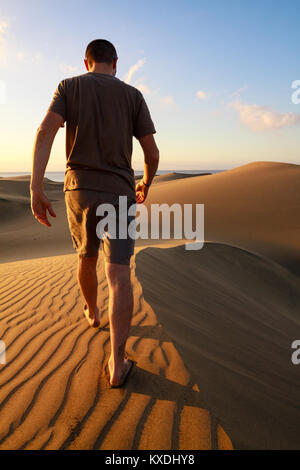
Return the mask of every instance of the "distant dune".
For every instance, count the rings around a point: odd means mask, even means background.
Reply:
[[[50,229],[40,225],[31,214],[29,192],[29,177],[0,178],[0,339],[6,343],[7,364],[0,364],[0,449],[232,449],[284,449],[299,448],[299,370],[291,361],[291,344],[299,332],[300,274],[300,188],[300,166],[273,162],[256,162],[216,174],[186,175],[172,173],[156,177],[146,202],[148,209],[151,203],[205,204],[205,245],[200,251],[186,251],[182,240],[139,240],[136,245],[136,256],[132,258],[134,294],[134,316],[126,351],[138,362],[124,389],[107,389],[102,368],[108,359],[110,351],[107,309],[108,293],[101,254],[99,260],[99,299],[101,310],[101,329],[91,330],[83,315],[83,304],[77,283],[77,261],[67,224],[62,183],[45,180],[45,190],[57,214]]]
[[[182,179],[157,185],[151,190],[146,205],[165,202],[169,204],[176,202],[181,204],[198,203],[203,203],[205,212],[205,241],[227,243],[270,258],[283,264],[296,273],[300,275],[300,220],[298,216],[300,212],[300,165],[272,162],[255,162],[237,168],[212,175]]]
[[[152,203],[205,203],[205,241],[223,242],[252,251],[284,264],[295,272],[300,274],[300,225],[298,215],[300,208],[300,192],[299,187],[300,165],[271,162],[255,162],[234,169],[211,175],[190,176],[186,178],[172,179],[172,174],[158,176],[157,182],[152,187],[146,202],[147,208]],[[52,228],[48,229],[33,219],[30,208],[29,189],[27,181],[23,181],[0,179],[0,208],[2,216],[0,223],[0,260],[5,261],[72,253],[74,252],[68,231],[62,183],[45,182],[46,193],[52,202],[57,214],[56,219],[52,219]],[[136,242],[138,246],[152,244],[150,239],[149,241]],[[164,177],[168,180],[158,180]]]

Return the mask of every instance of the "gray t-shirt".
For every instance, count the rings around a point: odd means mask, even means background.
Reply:
[[[135,187],[134,172],[131,165],[132,147],[132,140],[133,136],[137,138],[156,132],[150,113],[142,93],[134,87],[111,75],[93,72],[88,72],[81,75],[62,80],[58,85],[48,110],[60,114],[66,123],[66,168],[64,186],[64,191],[76,189],[89,189],[106,191],[135,198]]]

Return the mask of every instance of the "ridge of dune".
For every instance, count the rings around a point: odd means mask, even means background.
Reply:
[[[156,184],[169,181],[173,181],[179,179],[190,178],[202,176],[210,175],[213,173],[205,172],[201,172],[193,174],[191,173],[171,172],[170,173],[159,175],[155,175],[154,179],[152,184]],[[143,176],[137,175],[135,177],[136,180],[141,180]]]
[[[277,169],[285,167],[299,167],[300,165],[293,163],[280,162],[272,161],[253,161],[246,164],[240,165],[231,169],[225,170],[229,172],[249,170],[264,169],[277,168]]]
[[[30,182],[31,177],[31,173],[27,175],[9,176],[0,176],[0,182],[1,180],[8,181],[19,181]],[[44,177],[44,182],[49,183],[57,183],[47,177]]]

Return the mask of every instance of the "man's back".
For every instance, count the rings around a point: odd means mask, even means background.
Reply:
[[[147,106],[141,92],[112,75],[95,72],[90,72],[63,80],[59,84],[48,110],[60,114],[67,123],[66,136],[66,146],[67,168],[65,179],[64,191],[75,189],[93,189],[113,192],[134,197],[135,191],[134,172],[131,166],[132,144],[132,137],[140,138],[145,135],[155,133],[155,129]]]

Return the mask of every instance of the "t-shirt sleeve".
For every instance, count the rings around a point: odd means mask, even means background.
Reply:
[[[61,115],[65,123],[67,116],[66,95],[65,85],[65,80],[62,80],[58,85],[55,91],[50,105],[48,109],[48,111],[52,111]]]
[[[137,113],[135,119],[133,131],[133,135],[138,139],[146,135],[157,133],[155,128],[151,117],[150,112],[143,96],[142,93],[138,92],[139,99],[139,103]]]

